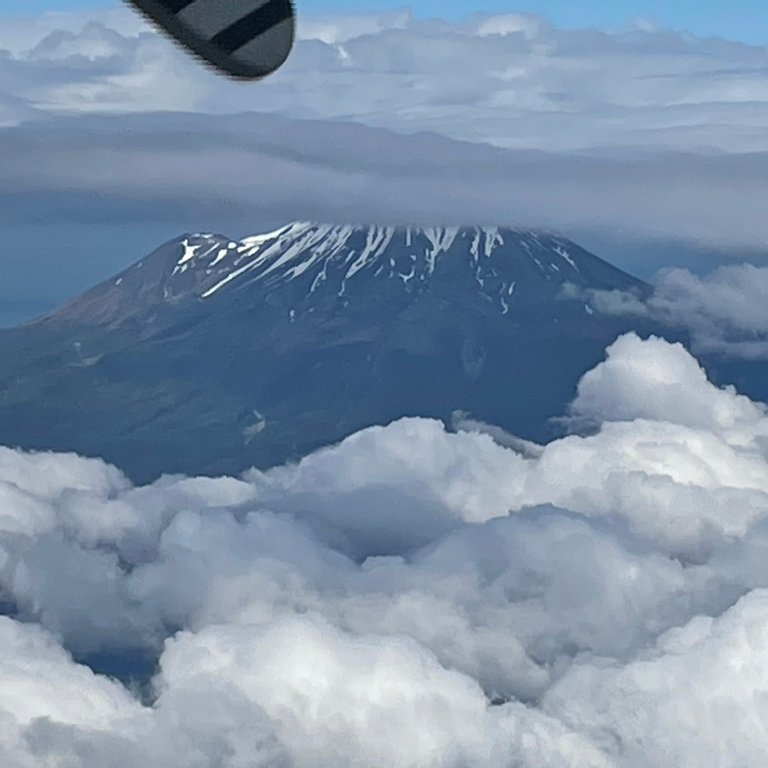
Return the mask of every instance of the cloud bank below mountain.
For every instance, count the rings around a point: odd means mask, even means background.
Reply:
[[[297,464],[237,478],[165,478],[149,487],[133,487],[114,467],[73,456],[0,451],[0,599],[10,617],[0,619],[0,755],[5,766],[216,766],[292,765],[520,766],[761,766],[767,745],[759,709],[764,698],[768,617],[768,411],[731,390],[715,388],[683,347],[628,334],[608,349],[606,359],[583,378],[569,416],[599,426],[522,455],[477,432],[446,433],[436,422],[412,418],[360,433]],[[145,697],[72,661],[100,654],[129,655],[139,650],[159,658],[156,676]]]

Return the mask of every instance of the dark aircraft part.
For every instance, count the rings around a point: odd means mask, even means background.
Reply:
[[[277,70],[288,59],[295,37],[295,16],[292,0],[127,0],[188,50],[220,72],[237,79],[254,80],[263,78]]]

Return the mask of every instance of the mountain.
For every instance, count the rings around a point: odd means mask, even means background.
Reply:
[[[533,232],[491,227],[399,228],[292,223],[277,230],[236,241],[218,234],[189,234],[168,243],[118,275],[36,321],[0,334],[0,443],[31,449],[73,450],[118,464],[137,482],[148,482],[163,473],[235,473],[251,466],[266,467],[294,459],[367,426],[416,415],[443,419],[449,426],[458,413],[499,426],[527,440],[546,441],[557,433],[550,419],[562,415],[580,376],[602,358],[605,347],[637,321],[597,316],[578,296],[584,288],[632,290],[644,295],[649,287],[564,238]]]

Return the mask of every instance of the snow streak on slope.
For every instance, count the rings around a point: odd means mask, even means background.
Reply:
[[[172,270],[173,278],[194,271],[198,276],[195,286],[201,299],[206,299],[257,284],[269,290],[292,282],[306,299],[322,288],[344,298],[365,277],[392,281],[411,293],[425,289],[434,276],[459,264],[465,276],[505,314],[509,311],[511,297],[532,279],[537,282],[546,281],[556,285],[580,281],[582,250],[566,240],[533,232],[491,227],[433,227],[427,228],[341,225],[295,222],[269,232],[248,237],[236,242],[210,235],[194,235],[181,240],[179,257]]]

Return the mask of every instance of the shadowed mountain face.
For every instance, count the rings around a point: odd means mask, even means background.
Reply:
[[[647,291],[647,286],[565,239],[529,232],[477,227],[420,229],[337,226],[297,223],[237,242],[218,235],[189,235],[165,245],[124,272],[32,324],[0,333],[0,443],[31,449],[73,450],[114,462],[140,483],[164,473],[235,473],[252,466],[267,467],[296,458],[369,425],[386,423],[403,416],[430,416],[450,423],[457,411],[496,425],[527,439],[545,442],[557,433],[548,419],[562,415],[580,376],[602,358],[606,346],[638,321],[596,316],[577,296],[583,288]]]

